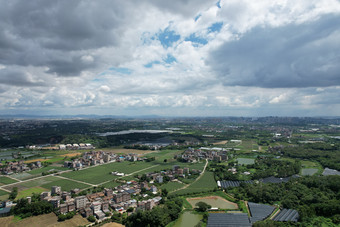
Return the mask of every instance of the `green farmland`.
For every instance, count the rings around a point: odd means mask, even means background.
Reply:
[[[212,190],[217,186],[212,172],[205,172],[203,176],[198,180],[193,183],[186,188],[175,192],[173,194],[177,195],[178,194],[194,193],[198,192],[202,192]]]
[[[4,176],[0,176],[0,185],[5,185],[18,182],[18,181]]]
[[[185,185],[177,182],[169,182],[161,186],[161,189],[165,189],[169,192],[173,191],[180,188],[184,186]]]

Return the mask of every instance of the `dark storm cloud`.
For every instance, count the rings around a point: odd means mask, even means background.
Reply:
[[[340,85],[340,25],[339,27],[340,16],[325,16],[319,20],[299,25],[293,24],[278,28],[258,27],[253,29],[244,35],[238,40],[227,42],[215,50],[211,52],[207,62],[217,74],[224,85],[254,86],[257,87],[312,87],[316,86],[320,87]]]
[[[46,85],[44,82],[40,81],[36,81],[34,80],[28,75],[21,70],[17,69],[10,69],[6,68],[4,69],[0,69],[0,84],[10,85],[15,86],[32,86],[30,87],[38,86],[42,86]]]
[[[212,6],[213,4],[219,2],[216,0],[176,0],[168,1],[150,0],[152,1],[147,1],[145,2],[149,2],[159,8],[159,9],[167,11],[175,14],[179,14],[185,17],[195,17],[202,9],[204,10],[207,8]]]
[[[86,64],[80,60],[82,52],[89,51],[103,47],[118,46],[123,32],[127,22],[126,18],[131,18],[134,11],[129,9],[131,7],[130,3],[117,1],[101,1],[101,5],[94,1],[44,0],[26,1],[0,1],[0,64],[9,65],[32,66],[42,66],[50,68],[49,72],[55,73],[59,76],[78,76],[81,71],[95,66],[95,61],[90,64]]]

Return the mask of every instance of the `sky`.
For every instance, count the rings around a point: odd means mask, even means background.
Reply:
[[[129,1],[107,0],[94,1],[90,0],[75,1],[63,0],[0,0],[0,114],[57,115],[71,115],[84,114],[137,116],[144,115],[177,116],[340,116],[340,0],[219,0],[174,0],[170,1],[148,0]]]

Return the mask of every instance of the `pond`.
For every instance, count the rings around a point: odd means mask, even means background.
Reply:
[[[318,169],[314,168],[305,168],[301,170],[301,174],[304,176],[307,175],[311,175],[309,176],[313,175],[318,172]]]
[[[199,223],[199,221],[204,217],[201,215],[197,214],[193,214],[190,212],[183,212],[185,213],[181,214],[179,218],[172,227],[193,227]]]
[[[212,208],[227,209],[238,209],[238,205],[235,203],[233,203],[221,197],[217,196],[209,196],[207,197],[188,198],[187,197],[187,201],[193,206],[191,207],[195,207],[196,203],[200,202],[204,202],[210,205],[211,205]]]

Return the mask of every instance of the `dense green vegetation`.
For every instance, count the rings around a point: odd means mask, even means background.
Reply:
[[[21,199],[17,200],[17,205],[12,208],[11,212],[15,215],[17,215],[23,218],[29,217],[34,215],[35,216],[37,215],[50,213],[55,210],[54,209],[52,205],[52,204],[47,201],[40,201],[39,196],[40,195],[34,195],[32,198],[32,202],[28,204],[28,200],[23,198],[24,199]]]
[[[209,167],[210,171],[214,171],[215,180],[242,180],[247,179],[245,176],[240,174],[246,171],[250,172],[248,179],[259,179],[271,176],[280,177],[286,177],[291,176],[295,174],[299,174],[301,167],[301,162],[297,160],[293,161],[281,160],[270,157],[259,157],[255,159],[255,164],[241,165],[235,166],[235,165],[234,162],[230,162],[227,166],[217,163],[211,163]],[[234,174],[227,169],[232,167],[236,167],[237,170],[237,174]]]
[[[312,144],[307,144],[291,147],[286,147],[282,150],[283,154],[289,157],[295,158],[304,159],[314,160],[320,162],[324,167],[328,167],[334,169],[340,170],[340,143],[331,144],[327,143],[316,143]]]
[[[146,226],[146,222],[150,227],[157,226],[165,226],[172,221],[176,220],[180,214],[183,204],[183,200],[180,198],[173,198],[165,201],[164,205],[155,207],[150,211],[139,211],[129,216],[124,223],[126,227],[139,227]]]
[[[9,195],[9,199],[12,200],[13,200],[17,197],[18,193],[18,188],[17,187],[13,187],[13,188],[10,194]]]

